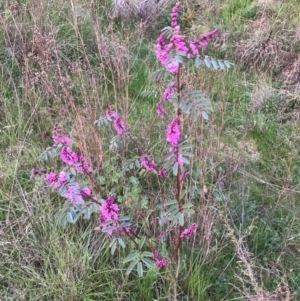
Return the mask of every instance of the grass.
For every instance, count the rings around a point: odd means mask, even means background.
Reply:
[[[110,153],[108,148],[110,129],[94,130],[93,121],[102,115],[108,101],[118,109],[142,144],[151,146],[150,152],[156,159],[160,159],[164,141],[164,125],[155,113],[155,104],[159,96],[142,97],[144,89],[161,93],[148,76],[158,68],[152,46],[163,24],[169,23],[167,9],[144,31],[134,20],[112,19],[109,0],[94,5],[87,1],[45,1],[21,0],[14,4],[7,0],[0,4],[0,278],[0,300],[172,300],[172,282],[167,272],[150,270],[141,279],[133,275],[127,278],[122,260],[126,252],[119,250],[112,257],[102,234],[93,230],[98,224],[96,216],[87,222],[83,220],[64,229],[57,223],[56,214],[63,205],[63,200],[52,192],[42,181],[31,177],[30,170],[38,166],[37,157],[51,142],[50,134],[53,124],[58,122],[69,134],[78,147],[102,173],[99,180],[104,190],[113,189],[118,192],[125,209],[132,208],[142,216],[146,209],[154,211],[158,196],[167,199],[171,189],[156,177],[144,176],[137,171],[131,171],[126,179],[119,171],[122,162],[126,161],[128,153]],[[300,261],[299,202],[299,114],[296,69],[298,42],[295,36],[299,21],[300,10],[297,0],[285,1],[278,5],[276,1],[234,0],[216,1],[198,3],[183,0],[183,13],[184,31],[192,34],[203,28],[220,27],[220,34],[205,52],[209,55],[235,61],[234,68],[225,73],[200,68],[192,79],[185,78],[186,82],[209,94],[214,109],[208,122],[195,121],[185,123],[196,146],[192,165],[193,175],[188,187],[188,199],[194,203],[197,212],[195,220],[199,226],[195,239],[182,246],[178,286],[179,300],[274,300],[280,297],[284,300],[297,300],[299,296]],[[54,160],[46,166],[57,171],[61,166]],[[206,187],[206,199],[198,196]],[[186,72],[191,75],[194,71],[190,65]],[[127,152],[135,154],[136,150],[128,148]],[[45,130],[49,136],[40,138]],[[154,187],[152,194],[147,187]]]

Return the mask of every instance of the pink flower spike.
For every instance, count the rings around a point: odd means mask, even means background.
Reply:
[[[179,69],[180,63],[174,59],[172,59],[172,61],[165,66],[167,70],[168,71],[173,74],[177,74]]]
[[[59,173],[58,180],[60,183],[64,183],[67,179],[67,175],[66,172],[62,171]]]
[[[47,174],[46,173],[45,179],[46,183],[47,181],[51,187],[56,188],[56,189],[60,187],[61,185],[58,181],[58,177],[56,173],[52,172],[51,172]]]
[[[158,175],[164,178],[168,177],[167,176],[167,173],[165,169],[161,169],[160,171],[159,169]]]
[[[40,171],[37,169],[33,168],[31,171],[31,175],[35,176],[40,175]]]
[[[180,178],[181,183],[186,177],[188,173],[186,170],[184,170],[181,175]]]
[[[75,203],[79,205],[84,205],[84,200],[82,197],[82,196],[79,184],[77,183],[72,183],[68,185],[66,195],[65,193],[65,197],[71,201],[73,203]]]
[[[165,101],[171,98],[174,94],[174,88],[176,87],[176,83],[175,82],[171,82],[165,90],[162,96],[163,101]]]
[[[153,159],[152,161],[145,155],[143,155],[140,159],[141,163],[144,167],[146,170],[151,171],[155,169],[156,165]]]
[[[71,140],[66,136],[62,134],[58,128],[58,126],[59,125],[55,124],[52,131],[52,138],[53,140],[55,145],[57,145],[61,143],[65,145],[71,145]]]
[[[158,102],[157,105],[157,110],[156,111],[157,115],[161,117],[162,119],[164,117],[165,111],[162,106],[160,102]]]
[[[181,233],[180,237],[182,238],[186,237],[188,238],[193,234],[196,232],[196,226],[198,226],[194,223],[190,225],[191,226],[187,228]]]
[[[160,268],[165,266],[167,262],[167,259],[166,258],[162,258],[164,259],[156,260],[155,265],[156,263],[156,266]]]
[[[60,156],[62,161],[69,165],[72,165],[77,162],[77,157],[76,153],[73,152],[71,148],[64,146],[61,151],[61,152]]]
[[[121,117],[119,117],[115,119],[114,122],[114,127],[118,134],[120,135],[126,130],[125,123],[119,118]]]
[[[115,199],[115,197],[114,195],[110,195],[107,199],[103,201],[101,208],[102,219],[104,219],[104,221],[111,220],[118,220],[119,216],[118,217],[118,212],[119,210],[118,205],[113,203]]]
[[[173,146],[177,146],[180,138],[179,120],[179,118],[177,117],[172,120],[172,121],[169,125],[166,132],[167,136],[167,141],[171,143]]]

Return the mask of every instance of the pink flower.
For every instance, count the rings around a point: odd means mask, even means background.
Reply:
[[[74,162],[74,167],[77,171],[81,172],[85,172],[90,173],[93,171],[91,166],[87,163],[81,154],[80,151],[77,151],[76,154],[76,162]]]
[[[59,145],[57,144],[61,143],[65,145],[71,145],[71,140],[66,136],[62,134],[58,128],[58,126],[59,125],[55,124],[52,131],[52,137],[55,145]]]
[[[162,119],[164,117],[165,111],[162,106],[160,102],[158,102],[157,105],[157,110],[156,111],[157,115],[161,117]]]
[[[172,145],[177,146],[180,138],[179,120],[179,118],[177,117],[172,120],[172,121],[169,125],[166,132],[167,136],[167,141],[171,143]]]
[[[167,261],[167,259],[166,258],[162,258],[158,250],[154,250],[153,255],[155,260],[156,260],[155,262],[157,267],[162,267],[166,265]]]
[[[53,172],[49,172],[45,177],[45,181],[48,182],[51,187],[55,188],[59,188],[61,185],[58,181],[58,176],[57,174]]]
[[[114,121],[114,125],[115,129],[120,136],[126,129],[125,124],[120,118],[120,117],[116,118]]]
[[[174,34],[171,39],[170,41],[173,43],[177,51],[182,51],[186,54],[188,53],[189,49],[186,45],[186,36],[181,35],[177,34]]]
[[[186,177],[188,173],[186,170],[184,170],[181,175],[180,178],[181,183]]]
[[[218,31],[218,29],[216,29],[208,33],[206,33],[200,34],[199,45],[199,47],[202,47],[207,46],[209,41],[217,35]]]
[[[144,167],[146,170],[151,171],[155,169],[156,165],[153,159],[152,161],[145,155],[143,155],[140,159],[141,163]]]
[[[155,265],[156,263],[156,266],[160,268],[165,266],[167,262],[167,259],[165,258],[163,258],[159,260],[156,260]]]
[[[121,135],[126,129],[125,123],[123,121],[115,111],[111,110],[110,104],[108,104],[109,109],[106,113],[106,116],[109,117],[114,120],[113,121],[114,127],[118,134]]]
[[[167,173],[165,169],[161,169],[160,171],[159,169],[158,175],[164,178],[168,177],[167,176]]]
[[[174,74],[178,73],[179,69],[180,63],[174,59],[172,59],[171,62],[166,65],[165,66],[168,72],[169,71],[171,73],[176,73]]]
[[[31,174],[34,176],[40,175],[40,170],[34,168],[31,170]]]
[[[68,147],[64,146],[61,151],[60,158],[61,156],[61,160],[69,165],[72,165],[77,162],[77,157],[76,153],[74,153],[70,147]]]
[[[177,2],[175,6],[173,8],[171,14],[171,26],[173,27],[177,26],[177,23],[178,13],[181,3],[179,2]]]
[[[111,118],[115,119],[119,117],[117,113],[114,111],[110,109],[106,112],[106,116]]]
[[[82,205],[84,204],[84,200],[82,197],[82,192],[84,192],[88,195],[90,195],[90,191],[88,187],[81,189],[78,183],[69,183],[68,187],[67,185],[67,190],[64,196],[72,202],[78,204],[78,205]]]
[[[81,189],[81,194],[84,195],[91,196],[91,192],[89,188],[87,187],[85,187]]]
[[[196,230],[196,226],[198,226],[194,223],[190,225],[191,226],[187,228],[181,233],[180,237],[182,238],[187,237],[189,238],[192,234],[194,234]]]
[[[67,181],[67,174],[63,171],[62,171],[59,173],[58,180],[60,183],[63,183]]]
[[[198,41],[195,39],[191,41],[190,44],[190,48],[193,55],[199,55],[199,53],[198,46],[199,48]]]
[[[113,203],[115,199],[115,197],[114,195],[110,195],[107,199],[103,201],[101,208],[101,214],[105,221],[108,220],[118,220],[118,212],[119,210],[118,205]]]
[[[165,101],[171,98],[174,94],[174,88],[176,87],[176,83],[175,82],[171,82],[167,87],[164,92],[162,96],[163,101]]]

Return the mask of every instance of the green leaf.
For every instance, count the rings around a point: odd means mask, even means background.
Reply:
[[[136,258],[138,257],[139,253],[137,250],[132,250],[134,251],[131,251],[129,255],[123,260],[123,264],[124,263],[131,261]]]
[[[226,60],[225,62],[224,60],[224,63],[228,69],[232,67],[231,66],[235,65],[234,64]]]
[[[189,160],[185,159],[187,158],[181,157],[181,161],[184,162],[184,163],[189,165],[190,164]]]
[[[176,210],[177,213],[178,211],[178,204],[177,203],[173,205],[167,210],[166,214],[167,212],[167,214],[172,212],[172,211]]]
[[[102,230],[103,234],[104,233],[115,230],[115,227],[104,227]]]
[[[194,214],[195,212],[195,210],[193,209],[183,209],[183,212],[187,214]]]
[[[152,261],[146,258],[142,258],[142,260],[144,263],[148,268],[152,268],[155,269],[156,267],[155,263]]]
[[[151,78],[156,81],[158,81],[162,78],[165,73],[165,68],[162,68],[158,70],[151,74]]]
[[[83,209],[81,206],[75,203],[73,203],[73,205],[77,211],[81,212]]]
[[[138,262],[137,266],[137,270],[139,277],[142,277],[143,275],[143,270],[142,263],[140,262]]]
[[[205,56],[204,62],[207,67],[207,68],[211,68],[211,62],[209,57],[207,56]]]
[[[175,52],[177,53],[175,54],[182,56],[182,57],[186,57],[186,52],[179,50]]]
[[[217,61],[213,58],[211,59],[212,63],[212,64],[215,70],[217,70],[219,66],[218,65]]]
[[[178,172],[178,162],[177,162],[173,165],[172,169],[174,177],[175,176],[177,176]]]
[[[193,145],[191,144],[183,144],[179,145],[179,147],[180,151],[182,149],[189,149],[193,147]]]
[[[120,224],[118,228],[122,228],[131,226],[131,222],[127,222]]]
[[[203,119],[208,120],[209,120],[209,116],[208,115],[205,111],[201,111],[201,112]]]
[[[183,213],[180,213],[178,216],[178,221],[181,226],[185,225],[184,224],[184,217]]]
[[[116,250],[117,242],[117,241],[115,240],[111,245],[111,253],[113,256]]]
[[[121,238],[118,238],[118,241],[121,247],[123,248],[127,247],[126,246],[124,242]]]
[[[122,221],[130,220],[130,217],[128,216],[121,216],[120,215],[119,220]]]
[[[177,204],[177,200],[175,199],[173,200],[169,200],[164,203],[165,206],[168,206],[173,204]]]
[[[193,153],[187,152],[180,152],[180,153],[182,156],[193,157]]]
[[[139,245],[140,250],[143,246],[146,240],[146,236],[143,236],[140,241],[139,244]]]
[[[174,58],[175,60],[176,61],[181,64],[183,64],[183,59],[180,55],[176,55]]]
[[[199,55],[198,54],[195,60],[195,67],[198,68],[199,68],[200,64],[201,64],[201,60]]]
[[[225,65],[223,61],[222,60],[218,60],[219,67],[223,70],[225,69]]]
[[[153,253],[152,252],[144,251],[141,255],[142,259],[144,257],[153,257]]]
[[[194,205],[190,202],[184,204],[183,203],[182,208],[192,208]]]
[[[85,214],[84,219],[85,219],[89,220],[91,215],[90,212],[89,208],[88,207],[85,211]]]
[[[99,205],[98,205],[94,203],[92,203],[90,207],[90,209],[94,211],[94,212],[98,212],[99,210]]]
[[[76,218],[77,214],[74,209],[73,207],[69,207],[71,208],[69,209],[71,214],[72,214],[73,219]]]
[[[126,272],[126,276],[128,276],[130,274],[132,270],[139,261],[139,259],[134,259],[130,264],[127,269]]]
[[[72,215],[69,211],[67,214],[67,221],[70,223],[74,223],[74,220]]]

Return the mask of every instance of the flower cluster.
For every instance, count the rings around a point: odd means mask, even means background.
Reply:
[[[194,39],[189,43],[190,49],[192,54],[196,56],[199,55],[199,49],[204,47],[208,45],[209,41],[215,37],[217,35],[218,31],[216,28],[215,30],[211,31],[212,32],[200,34],[199,40],[195,39]]]
[[[41,169],[37,169],[33,168],[31,171],[31,175],[34,176],[38,176],[46,172],[45,168],[43,167],[39,168]]]
[[[58,174],[51,172],[47,173],[45,177],[45,181],[50,185],[50,187],[57,189],[61,189],[61,195],[63,196],[72,202],[77,204],[79,205],[83,205],[84,201],[83,196],[90,196],[91,194],[90,189],[87,187],[81,188],[78,183],[71,180],[66,172],[63,171]],[[64,185],[66,189],[62,189]]]
[[[180,2],[177,2],[175,6],[173,8],[171,12],[171,25],[172,27],[176,27],[178,24],[177,22],[179,9],[181,4]]]
[[[119,217],[118,214],[119,209],[117,204],[114,204],[115,197],[114,195],[110,195],[107,199],[102,202],[101,211],[101,217],[99,217],[105,220],[105,221],[110,220],[118,220]]]
[[[182,238],[186,237],[188,238],[193,234],[196,232],[196,226],[198,226],[194,223],[190,225],[191,226],[187,228],[181,233],[180,237]]]
[[[112,110],[110,104],[108,104],[108,110],[105,115],[113,120],[114,127],[117,132],[119,135],[123,134],[124,131],[126,131],[126,127],[124,122],[123,121],[116,112]]]
[[[156,111],[157,115],[161,117],[162,119],[164,117],[165,111],[162,106],[160,102],[158,102],[157,105],[157,110]]]
[[[172,121],[167,128],[166,135],[167,133],[167,141],[171,143],[173,146],[177,146],[179,142],[180,136],[179,121],[179,117],[175,117]]]
[[[171,82],[167,87],[164,92],[162,96],[162,100],[165,101],[171,98],[172,96],[173,98],[174,92],[174,88],[176,87],[176,83],[175,82]]]
[[[118,205],[114,203],[115,197],[114,195],[110,195],[107,199],[102,202],[101,211],[101,213],[99,217],[100,224],[101,224],[103,228],[105,228],[103,225],[106,221],[113,220],[117,221],[119,218],[118,212],[119,210]],[[112,231],[108,231],[108,234],[111,235],[112,233]],[[125,231],[130,231],[127,229],[125,229]],[[110,226],[112,225],[108,225],[105,227]]]
[[[166,169],[162,168],[164,169],[159,170],[158,175],[164,178],[168,177],[167,176],[167,174]]]
[[[159,254],[158,250],[155,250],[153,253],[155,261],[156,266],[160,268],[166,265],[167,261],[167,259],[165,258],[161,258],[163,257]]]
[[[180,2],[177,2],[172,10],[171,15],[171,27],[173,27],[173,34],[170,39],[170,42],[166,44],[165,37],[164,33],[158,37],[156,45],[154,47],[157,59],[163,64],[167,71],[174,74],[178,73],[179,68],[180,64],[174,57],[170,56],[171,49],[175,49],[178,53],[178,51],[183,52],[189,60],[193,54],[195,56],[199,55],[199,49],[207,46],[209,41],[216,36],[219,30],[216,29],[208,33],[204,33],[200,35],[199,39],[194,39],[189,42],[187,41],[187,37],[184,35],[180,35],[180,27],[177,22],[178,18],[178,14],[180,6]]]
[[[156,165],[154,161],[154,160],[149,159],[146,155],[143,155],[140,159],[141,163],[146,170],[151,171],[155,169]]]
[[[90,173],[92,172],[92,168],[89,165],[85,160],[81,154],[80,151],[74,152],[73,151],[70,147],[64,146],[62,149],[60,154],[61,160],[70,166],[73,166],[77,171],[82,172]]]
[[[57,124],[55,124],[52,131],[52,138],[53,140],[55,145],[61,144],[66,145],[71,145],[71,141],[67,136],[63,135],[59,129]]]

